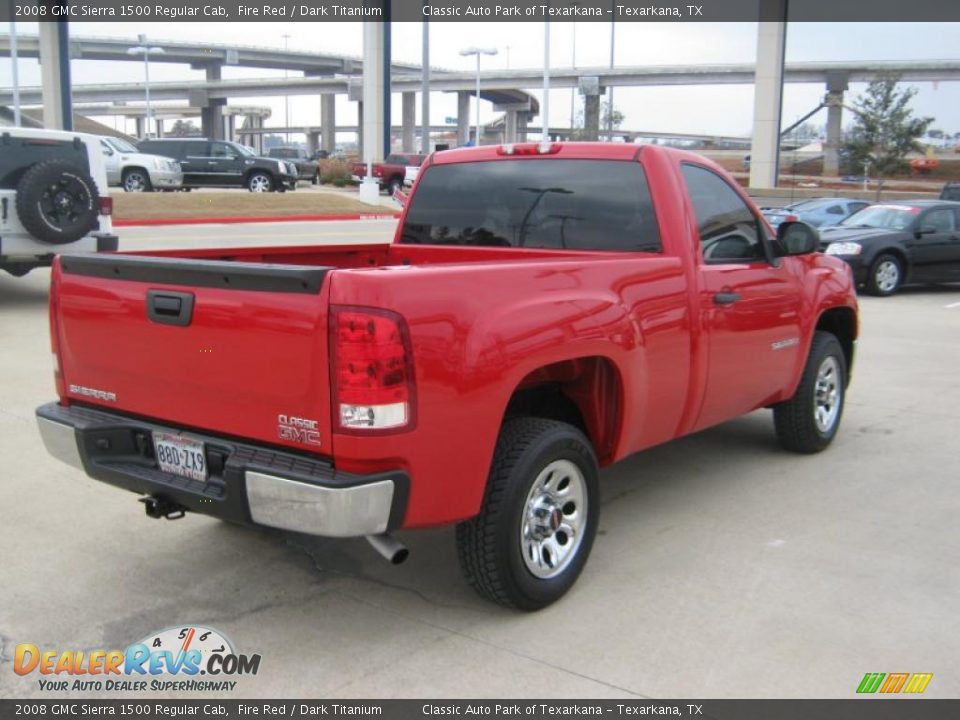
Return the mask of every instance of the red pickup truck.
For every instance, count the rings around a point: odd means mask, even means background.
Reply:
[[[421,166],[426,159],[426,155],[416,154],[402,154],[394,153],[387,156],[383,163],[373,163],[371,167],[371,174],[379,183],[381,190],[387,190],[391,196],[398,190],[402,190],[407,166]],[[360,182],[367,173],[366,163],[355,163],[352,170],[354,180]]]
[[[325,536],[364,536],[395,562],[406,553],[390,532],[455,523],[460,562],[468,581],[486,598],[527,610],[546,606],[568,590],[585,564],[599,523],[598,469],[636,452],[760,408],[772,408],[777,437],[786,448],[807,454],[825,449],[838,431],[858,330],[856,298],[848,265],[817,252],[818,232],[802,223],[783,223],[774,236],[757,209],[721,168],[694,154],[658,147],[587,143],[490,146],[434,154],[419,175],[391,245],[190,250],[59,257],[52,273],[50,319],[58,401],[38,408],[39,427],[49,452],[99,480],[141,494],[149,515],[175,517],[187,511]]]

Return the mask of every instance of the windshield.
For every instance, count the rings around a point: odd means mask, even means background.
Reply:
[[[638,162],[547,159],[514,159],[434,166],[422,173],[403,227],[401,242],[411,244],[462,245],[626,251],[660,251],[660,241],[657,223],[642,166]]]
[[[120,152],[131,153],[138,153],[139,151],[135,146],[123,139],[111,137],[112,138],[106,138],[106,142],[112,146],[112,147]]]
[[[850,227],[864,227],[897,230],[906,229],[920,212],[918,208],[906,206],[880,205],[875,205],[860,210],[839,223],[839,226]]]

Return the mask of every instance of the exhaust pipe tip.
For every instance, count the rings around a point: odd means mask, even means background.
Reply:
[[[389,562],[394,565],[398,565],[404,562],[408,558],[409,554],[409,549],[388,533],[365,536],[370,545],[383,557]]]

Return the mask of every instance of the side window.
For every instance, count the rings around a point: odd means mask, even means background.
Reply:
[[[826,211],[828,214],[835,215],[845,215],[843,208],[839,205],[829,206]]]
[[[869,203],[850,203],[849,210],[851,214],[857,212],[862,209],[868,206]]]
[[[212,142],[210,145],[210,156],[217,158],[234,158],[237,154],[231,146],[223,142]]]
[[[683,175],[696,216],[703,258],[709,263],[749,262],[764,259],[759,226],[756,218],[740,197],[720,176],[705,168],[685,163],[682,167]]]
[[[952,209],[944,208],[930,211],[925,215],[920,224],[921,227],[931,227],[935,228],[937,232],[952,232],[955,228],[955,216]]]
[[[182,152],[185,157],[207,157],[209,152],[208,147],[209,144],[203,141],[188,141],[183,144],[183,148]]]

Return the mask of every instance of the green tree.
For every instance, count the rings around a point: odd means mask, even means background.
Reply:
[[[571,140],[581,140],[585,139],[585,117],[583,107],[576,112],[575,123],[571,137]],[[605,137],[610,119],[609,101],[602,101],[600,107],[599,135],[601,139]],[[612,128],[615,130],[620,127],[625,118],[624,113],[614,108],[612,117],[613,123]]]
[[[925,133],[935,119],[915,117],[909,103],[917,92],[915,88],[898,89],[899,76],[891,74],[882,74],[870,83],[864,93],[855,100],[851,109],[855,116],[855,122],[847,136],[845,146],[850,162],[856,167],[868,166],[868,171],[876,176],[878,183],[877,193],[878,199],[886,177],[908,169],[907,156],[911,151],[923,152],[923,148],[918,141]]]
[[[624,113],[614,107],[611,112],[611,107],[609,101],[604,100],[601,104],[600,112],[601,116],[600,122],[601,132],[605,131],[611,128],[615,130],[619,128],[625,119]]]
[[[199,129],[191,120],[177,119],[168,134],[168,136],[179,137],[185,137],[198,136],[201,134]]]

